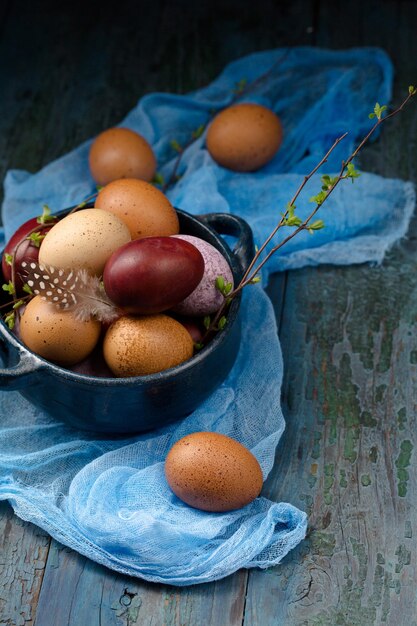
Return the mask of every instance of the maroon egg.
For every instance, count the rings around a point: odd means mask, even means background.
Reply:
[[[115,251],[106,264],[103,276],[104,285],[107,295],[118,307],[131,314],[149,314],[158,313],[171,308],[183,300],[192,292],[202,279],[204,272],[204,260],[198,249],[187,241],[168,237],[149,237],[131,241]]]
[[[6,260],[6,255],[16,255],[15,262],[15,279],[17,291],[21,291],[24,283],[21,276],[22,270],[21,265],[23,261],[29,262],[33,261],[37,263],[39,254],[39,247],[26,238],[36,227],[41,227],[36,218],[32,218],[20,226],[18,230],[14,233],[8,242],[4,250],[2,258],[2,270],[5,283],[11,280],[11,267]],[[51,229],[55,222],[50,222],[38,230],[39,234],[44,235]]]
[[[182,316],[176,315],[173,313],[169,313],[185,327],[193,339],[194,343],[201,343],[205,334],[205,330],[201,318],[189,318]]]
[[[89,376],[114,378],[114,375],[108,367],[104,359],[103,353],[102,342],[99,342],[95,349],[82,361],[74,365],[68,367],[68,369],[76,373]]]

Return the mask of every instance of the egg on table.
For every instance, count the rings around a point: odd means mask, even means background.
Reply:
[[[176,496],[192,507],[206,511],[217,512],[224,512],[240,508],[247,505],[260,494],[263,482],[262,471],[256,458],[250,451],[236,440],[224,435],[213,432],[197,432],[184,437],[174,444],[167,455],[165,463],[165,473],[168,484]]]
[[[218,113],[208,128],[206,139],[206,146],[213,159],[223,167],[240,172],[246,172],[255,171],[262,167],[274,157],[282,142],[283,131],[281,123],[278,117],[273,111],[262,105],[251,103],[240,103],[231,106]]]
[[[112,213],[95,208],[81,210],[68,215],[58,222],[47,234],[41,245],[39,253],[39,263],[43,265],[75,270],[86,268],[91,274],[101,275],[107,260],[116,249],[131,240],[130,232],[125,223]]]
[[[78,321],[71,312],[65,312],[58,309],[51,303],[45,301],[40,296],[35,296],[26,306],[20,320],[19,333],[21,339],[30,350],[49,361],[65,366],[71,366],[84,360],[94,349],[99,339],[101,331],[101,324],[92,318],[87,321]]]
[[[117,128],[109,129],[101,133],[93,142],[89,153],[89,164],[91,173],[95,181],[100,185],[105,185],[114,180],[122,178],[135,178],[149,181],[153,179],[156,169],[156,158],[150,145],[141,135],[127,128]]]
[[[112,213],[125,223],[129,229],[132,240],[150,236],[169,236],[179,233],[179,222],[177,214],[167,197],[153,185],[141,180],[131,179],[120,179],[112,182],[104,187],[99,193],[95,202],[95,207]]]

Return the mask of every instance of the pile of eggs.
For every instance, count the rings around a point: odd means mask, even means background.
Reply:
[[[215,285],[216,276],[222,276],[226,282],[234,283],[232,272],[225,258],[210,244],[196,237],[180,234],[178,216],[166,196],[150,183],[136,179],[118,179],[105,186],[98,194],[94,208],[87,208],[71,213],[48,228],[45,236],[37,250],[39,266],[46,268],[52,267],[69,272],[85,271],[102,279],[105,292],[117,311],[117,318],[110,326],[95,319],[80,320],[72,310],[66,311],[60,298],[60,291],[51,283],[48,301],[38,294],[30,300],[21,316],[18,330],[21,340],[33,351],[49,361],[93,375],[128,377],[153,374],[178,365],[193,356],[195,343],[202,338],[204,329],[202,318],[218,310],[224,298]],[[29,257],[24,253],[15,262],[16,275],[21,275],[20,265]],[[6,248],[6,254],[13,254],[14,237]],[[93,359],[79,365],[94,352]],[[7,280],[8,267],[2,267]]]
[[[58,221],[48,222],[40,228],[36,218],[23,224],[8,242],[2,258],[2,270],[6,283],[12,279],[10,260],[13,256],[14,284],[17,296],[21,295],[25,280],[22,268],[37,262],[41,268],[57,268],[71,274],[83,271],[102,282],[106,296],[117,311],[116,319],[110,323],[100,321],[94,316],[82,320],[71,310],[67,310],[51,282],[50,299],[35,294],[22,309],[15,331],[28,348],[47,360],[82,374],[121,377],[143,376],[163,371],[190,359],[204,335],[203,318],[218,312],[225,298],[215,285],[217,276],[233,286],[232,270],[220,252],[206,241],[180,232],[177,213],[165,195],[150,182],[154,179],[157,164],[152,148],[143,137],[126,128],[113,128],[100,134],[93,143],[89,155],[89,168],[94,179],[101,187],[93,207],[72,212]],[[222,512],[245,506],[260,494],[263,480],[260,465],[250,451],[233,439],[217,433],[195,433],[178,441],[169,452],[165,465],[166,478],[173,492],[190,506],[209,511]],[[221,166],[239,172],[256,171],[274,157],[282,142],[282,128],[279,118],[270,110],[258,104],[244,103],[230,106],[219,113],[209,125],[206,137],[206,147],[212,158]],[[41,236],[36,246],[27,237],[37,229]]]

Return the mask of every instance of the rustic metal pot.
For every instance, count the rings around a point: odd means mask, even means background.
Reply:
[[[0,324],[0,347],[6,367],[0,370],[0,390],[17,390],[29,401],[56,419],[62,420],[76,428],[104,433],[131,433],[154,429],[187,415],[195,409],[223,382],[233,365],[239,349],[241,328],[239,311],[240,295],[233,300],[227,315],[228,321],[226,328],[212,339],[207,346],[189,360],[173,368],[151,375],[128,378],[102,378],[76,373],[47,361],[29,350],[8,328],[2,320]],[[178,209],[181,232],[199,237],[209,242],[223,254],[231,266],[236,284],[254,254],[253,236],[250,228],[244,220],[229,214],[209,214],[196,217]],[[233,235],[237,240],[236,246],[231,250],[220,234]]]

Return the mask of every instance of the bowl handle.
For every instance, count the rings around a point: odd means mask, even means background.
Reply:
[[[223,234],[233,236],[237,238],[237,243],[233,249],[233,253],[239,261],[243,272],[245,272],[253,258],[255,253],[255,248],[252,230],[248,223],[243,219],[235,215],[226,213],[210,213],[208,214],[198,215],[198,219],[221,235]]]
[[[32,355],[24,350],[14,338],[13,336],[6,335],[6,329],[4,325],[0,323],[0,340],[2,343],[2,352],[9,352],[9,347],[12,346],[15,359],[17,355],[17,363],[8,368],[0,368],[0,390],[16,390],[21,389],[29,385],[37,379],[37,375],[43,368],[42,362]]]

